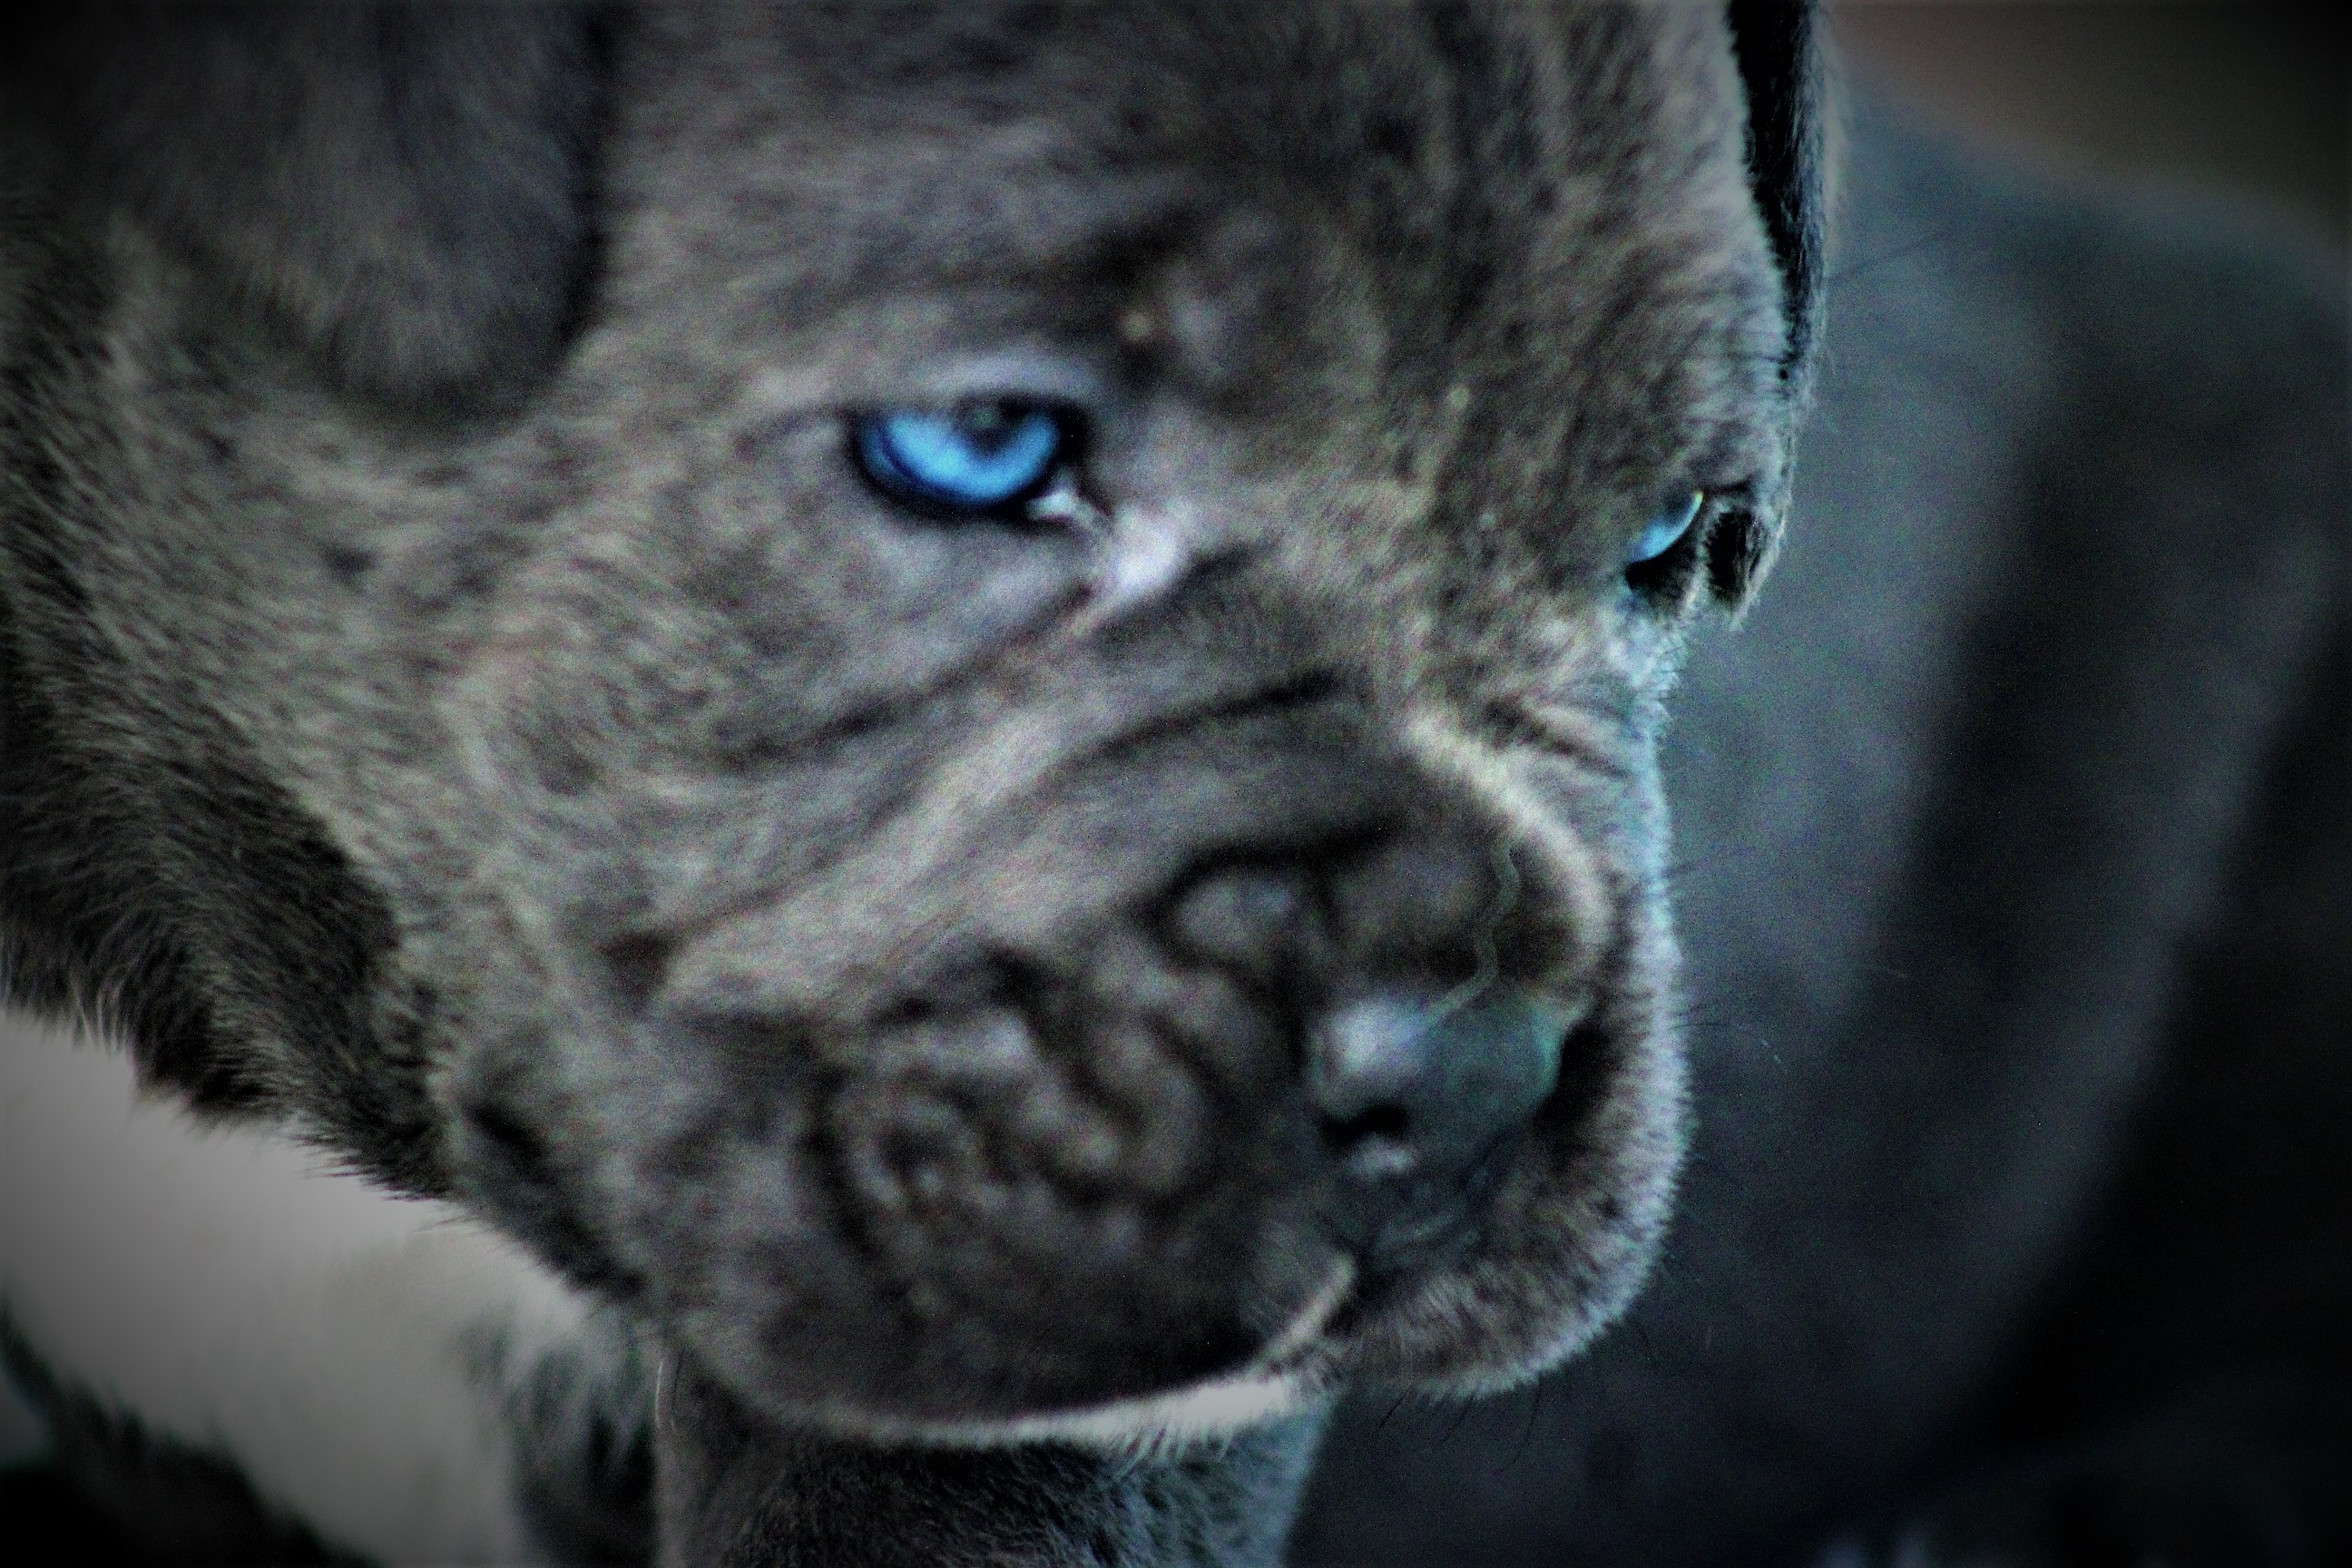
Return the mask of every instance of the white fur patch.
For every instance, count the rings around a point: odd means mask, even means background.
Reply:
[[[1132,505],[1120,507],[1111,519],[1110,533],[1100,561],[1093,616],[1104,622],[1158,599],[1179,584],[1198,558],[1202,531],[1190,506],[1169,506],[1150,510]]]
[[[820,1409],[811,1414],[814,1421],[845,1438],[948,1448],[992,1448],[1042,1442],[1062,1442],[1127,1455],[1148,1456],[1223,1441],[1247,1429],[1299,1411],[1328,1394],[1328,1382],[1296,1371],[1245,1370],[1169,1393],[1118,1402],[1088,1409],[972,1422],[879,1418],[862,1411]]]
[[[1187,504],[1150,508],[1129,504],[1105,516],[1066,479],[1031,504],[1030,514],[1035,520],[1060,523],[1089,540],[1095,549],[1090,598],[1068,628],[1074,635],[1085,636],[1164,595],[1186,577],[1211,541],[1197,510]]]
[[[1169,1393],[1117,1402],[1095,1408],[971,1425],[925,1424],[898,1432],[861,1423],[869,1433],[976,1447],[1055,1440],[1146,1454],[1213,1442],[1297,1411],[1328,1393],[1328,1380],[1301,1370],[1298,1365],[1354,1287],[1357,1271],[1344,1260],[1295,1316],[1291,1323],[1240,1371]]]
[[[1316,1385],[1293,1373],[1244,1373],[1165,1394],[1117,1403],[1091,1410],[1018,1419],[988,1428],[982,1440],[990,1445],[1053,1440],[1149,1452],[1184,1447],[1202,1441],[1226,1437],[1301,1408],[1316,1393]]]
[[[152,1432],[231,1457],[263,1498],[338,1545],[393,1563],[519,1561],[535,1555],[516,1494],[507,1382],[582,1328],[586,1305],[509,1243],[443,1205],[390,1196],[286,1133],[205,1125],[170,1100],[142,1094],[118,1043],[0,1010],[0,1296],[19,1333],[60,1379],[134,1416]]]

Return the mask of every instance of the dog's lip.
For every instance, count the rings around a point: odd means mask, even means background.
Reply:
[[[1341,1311],[1357,1287],[1360,1271],[1353,1257],[1344,1252],[1336,1258],[1329,1274],[1292,1317],[1288,1324],[1274,1337],[1251,1359],[1246,1371],[1276,1373],[1291,1368],[1306,1359]]]
[[[1243,1364],[1172,1389],[1092,1405],[977,1420],[881,1417],[844,1406],[804,1412],[804,1415],[847,1436],[957,1447],[987,1447],[1055,1440],[1117,1448],[1213,1440],[1296,1411],[1328,1394],[1338,1361],[1326,1337],[1356,1290],[1361,1272],[1352,1257],[1343,1255],[1279,1331]]]

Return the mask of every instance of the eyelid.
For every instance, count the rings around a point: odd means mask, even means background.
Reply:
[[[980,402],[1032,405],[1061,411],[1070,417],[1089,419],[1111,399],[1111,380],[1107,374],[1069,354],[1010,349],[935,363],[856,389],[855,403],[866,408],[950,407]]]
[[[1707,491],[1696,489],[1668,501],[1626,547],[1625,564],[1630,568],[1637,567],[1662,557],[1673,550],[1695,526],[1706,503]]]

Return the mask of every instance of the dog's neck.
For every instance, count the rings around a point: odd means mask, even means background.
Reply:
[[[1326,1419],[1320,1409],[1247,1430],[1212,1445],[1128,1454],[1054,1442],[960,1450],[890,1447],[785,1430],[747,1413],[723,1391],[685,1367],[665,1368],[656,1414],[663,1565],[816,1562],[849,1568],[905,1568],[965,1562],[1014,1564],[1114,1563],[1139,1568],[1216,1564],[1223,1568],[1269,1568],[1279,1560]]]

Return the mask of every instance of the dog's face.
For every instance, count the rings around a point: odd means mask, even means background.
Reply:
[[[1785,488],[1787,312],[1744,159],[1741,82],[1721,18],[1692,5],[1290,10],[1224,7],[659,9],[610,29],[593,111],[562,109],[594,245],[506,247],[499,318],[467,340],[464,301],[404,325],[395,287],[240,267],[237,246],[171,217],[89,224],[87,328],[36,380],[58,441],[16,494],[79,596],[69,613],[20,572],[19,642],[74,649],[79,697],[45,719],[74,754],[230,826],[167,859],[214,1071],[304,1109],[377,1167],[465,1194],[574,1276],[620,1298],[751,1402],[861,1431],[971,1435],[1235,1421],[1359,1373],[1457,1390],[1516,1381],[1576,1346],[1628,1298],[1659,1231],[1681,1135],[1654,742],[1682,622],[1706,595],[1742,593]],[[501,396],[456,412],[434,388],[436,331],[470,353]],[[354,993],[347,1030],[303,1038],[273,999],[326,984]],[[247,888],[205,858],[264,841],[277,883]],[[515,293],[551,301],[541,358],[517,343]],[[537,113],[566,65],[516,46]],[[252,952],[204,931],[268,903],[277,887]],[[34,652],[25,679],[62,692],[67,655]]]

